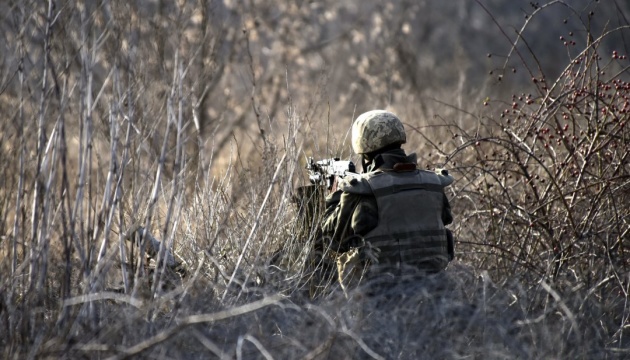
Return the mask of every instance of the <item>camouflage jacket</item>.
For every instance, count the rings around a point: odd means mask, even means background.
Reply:
[[[379,218],[376,198],[371,194],[357,194],[339,190],[328,195],[326,199],[326,207],[322,227],[322,234],[330,239],[331,246],[339,252],[345,252],[356,246],[360,245],[364,236],[377,227]],[[395,164],[416,164],[416,158],[415,153],[407,156],[402,149],[395,149],[377,155],[367,169],[369,173],[379,170],[392,170]],[[443,201],[441,218],[444,225],[450,224],[453,219],[450,206],[446,195],[442,193]],[[352,181],[352,179],[345,179],[342,181]]]

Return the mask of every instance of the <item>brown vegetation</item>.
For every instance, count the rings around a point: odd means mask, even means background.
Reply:
[[[630,354],[625,336],[628,328],[630,180],[628,119],[630,115],[629,5],[622,1],[549,1],[524,7],[503,1],[247,1],[48,1],[2,2],[0,83],[0,352],[5,357],[82,357],[257,358],[418,358],[617,358]],[[448,192],[456,218],[457,258],[443,276],[394,286],[385,296],[366,299],[360,287],[346,300],[326,271],[326,250],[317,234],[318,208],[301,209],[294,189],[308,182],[303,170],[306,157],[351,157],[347,133],[354,116],[372,108],[388,108],[404,119],[408,134],[407,150],[418,152],[421,167],[447,167],[457,180]]]

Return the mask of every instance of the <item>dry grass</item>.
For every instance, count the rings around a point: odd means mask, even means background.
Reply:
[[[416,19],[428,6],[437,14],[450,6],[356,2],[356,6],[277,4],[277,9],[257,0],[246,4],[155,1],[142,6],[117,2],[66,1],[4,3],[2,50],[0,92],[0,168],[0,351],[5,358],[309,358],[625,358],[630,352],[627,342],[630,175],[628,133],[630,86],[628,49],[610,47],[628,35],[628,22],[621,17],[602,27],[602,19],[627,5],[587,1],[578,9],[558,0],[532,7],[516,38],[500,27],[512,48],[505,51],[490,79],[475,83],[470,71],[480,65],[464,46],[450,62],[435,45],[435,58],[413,47],[417,40],[444,45],[440,33],[416,28]],[[374,106],[393,109],[405,120],[409,135],[408,150],[418,152],[421,166],[449,168],[457,180],[448,192],[454,210],[458,257],[442,275],[431,278],[411,277],[384,289],[369,283],[353,291],[347,301],[330,272],[330,253],[317,231],[320,192],[309,193],[303,168],[306,157],[350,157],[347,131],[355,115]],[[548,70],[537,48],[539,20],[569,24],[559,44],[566,68]],[[502,22],[513,18],[494,13],[495,1],[461,7],[458,17]],[[299,202],[300,195],[312,196],[311,208]],[[326,70],[324,64],[346,64]],[[455,33],[471,31],[463,25]]]

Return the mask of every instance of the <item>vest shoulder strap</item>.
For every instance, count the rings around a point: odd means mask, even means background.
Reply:
[[[422,190],[434,192],[442,192],[444,187],[440,184],[432,184],[412,183],[407,184],[394,184],[390,186],[373,189],[374,196],[384,196],[397,193],[402,191],[411,190]]]
[[[338,184],[338,189],[342,190],[343,192],[362,195],[367,195],[372,194],[372,190],[368,182],[364,176],[358,174],[356,175],[349,175],[340,180]]]

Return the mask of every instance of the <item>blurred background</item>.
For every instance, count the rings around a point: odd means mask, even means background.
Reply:
[[[289,107],[303,119],[302,134],[308,138],[304,151],[329,156],[350,155],[346,137],[352,121],[359,113],[376,108],[389,108],[416,129],[429,124],[436,115],[458,118],[474,127],[475,120],[465,113],[477,113],[479,105],[489,99],[508,100],[511,94],[531,91],[533,77],[555,78],[588,41],[585,28],[598,35],[627,23],[630,6],[626,1],[592,1],[586,0],[541,2],[488,0],[354,1],[149,1],[55,1],[47,57],[43,53],[48,1],[8,1],[0,4],[2,15],[0,105],[4,117],[2,133],[13,133],[21,120],[31,124],[39,109],[38,99],[43,91],[64,92],[50,101],[64,101],[63,107],[74,114],[75,127],[68,126],[71,139],[87,111],[93,112],[94,130],[107,132],[109,111],[124,112],[138,129],[149,127],[159,129],[143,142],[148,153],[159,147],[167,116],[162,112],[178,71],[182,71],[182,95],[186,100],[182,109],[191,141],[190,157],[207,165],[210,158],[231,158],[230,146],[242,147],[246,156],[260,159],[261,136],[286,132],[286,120]],[[629,42],[618,32],[606,38],[600,46],[606,52],[625,49]],[[421,138],[411,133],[410,149],[421,149]],[[48,85],[42,90],[44,61],[53,66],[46,74]],[[17,117],[19,101],[27,105]],[[54,114],[49,113],[46,124],[53,124]],[[576,45],[563,46],[564,41],[576,41]],[[87,110],[85,96],[92,98]]]

